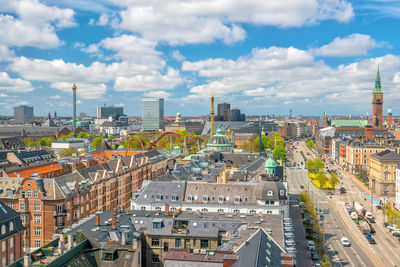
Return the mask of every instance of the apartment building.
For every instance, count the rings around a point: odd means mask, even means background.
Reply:
[[[21,219],[26,229],[24,243],[24,248],[37,248],[54,239],[54,234],[59,233],[66,228],[70,228],[80,220],[96,212],[115,209],[120,210],[129,210],[132,193],[141,188],[143,180],[151,180],[166,172],[167,159],[156,151],[150,151],[129,156],[124,156],[124,153],[115,151],[115,156],[108,160],[106,153],[94,155],[99,159],[99,164],[75,170],[71,173],[54,178],[46,178],[34,177],[22,178],[14,177],[0,178],[0,200],[21,213]]]
[[[387,150],[371,155],[370,160],[370,174],[369,178],[370,182],[370,187],[374,195],[378,196],[386,196],[390,197],[395,196],[396,170],[397,167],[400,162],[400,155],[394,151],[388,150]]]

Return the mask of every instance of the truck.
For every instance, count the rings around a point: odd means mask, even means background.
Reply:
[[[370,234],[371,233],[371,229],[369,224],[365,221],[360,221],[359,224],[359,226],[361,230],[364,235],[366,234]]]
[[[358,202],[354,202],[354,205],[353,206],[355,210],[359,216],[363,216],[363,211],[362,213],[363,209],[363,205],[362,204]]]

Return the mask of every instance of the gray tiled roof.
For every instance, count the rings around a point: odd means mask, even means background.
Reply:
[[[400,161],[400,155],[397,153],[390,150],[386,150],[375,154],[373,154],[369,157],[371,157],[380,161]]]
[[[156,203],[161,205],[166,204],[177,203],[175,204],[181,203],[185,192],[186,183],[182,182],[176,182],[178,181],[170,182],[164,182],[152,181],[143,189],[135,201],[140,204],[141,203]],[[178,200],[172,200],[172,196],[178,196]],[[158,194],[162,198],[160,199],[156,198]]]

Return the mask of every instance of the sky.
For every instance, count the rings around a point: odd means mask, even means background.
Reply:
[[[247,115],[266,114],[285,115],[292,109],[294,115],[321,115],[325,110],[330,114],[344,115],[371,114],[371,97],[378,65],[380,70],[384,95],[384,111],[392,107],[394,115],[400,115],[400,111],[395,104],[400,100],[400,1],[394,0],[246,0],[4,0],[0,0],[0,115],[13,115],[13,106],[22,105],[34,106],[34,116],[43,116],[50,112],[69,117],[72,113],[72,84],[77,84],[77,111],[95,115],[97,105],[124,106],[124,113],[130,116],[141,116],[141,98],[164,97],[166,116],[180,112],[183,116],[208,114],[210,108],[209,99],[211,93],[215,94],[216,103],[227,101]]]

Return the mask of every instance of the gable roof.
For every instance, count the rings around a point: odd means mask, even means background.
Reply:
[[[369,157],[376,159],[380,161],[400,161],[400,155],[397,153],[390,150],[385,150],[383,151],[372,155]]]

